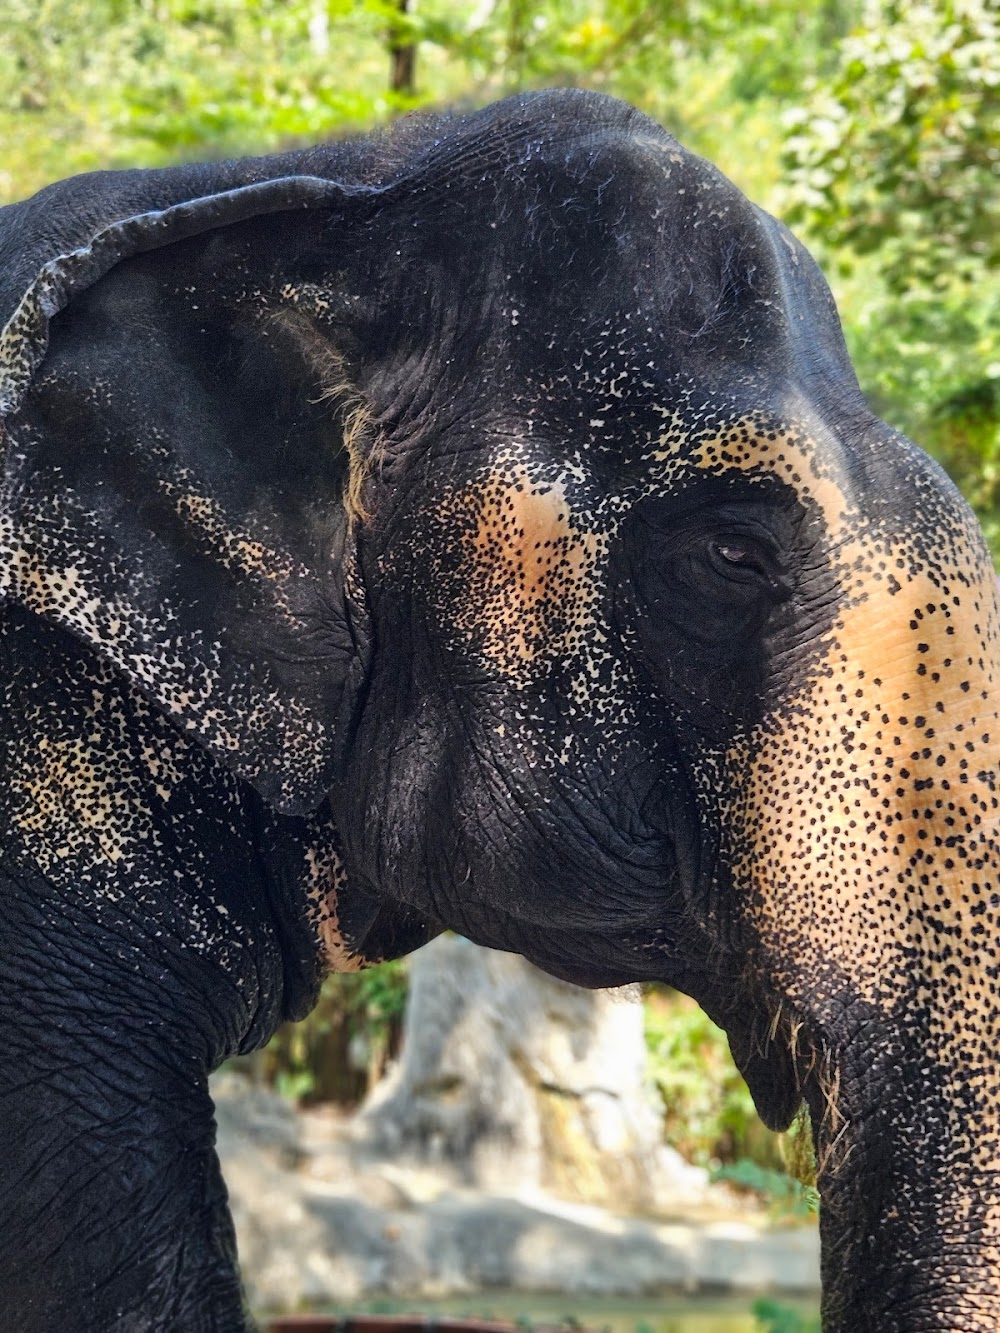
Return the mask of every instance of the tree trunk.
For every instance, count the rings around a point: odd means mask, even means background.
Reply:
[[[405,31],[394,26],[390,30],[389,41],[390,63],[390,88],[392,92],[412,96],[416,93],[415,75],[417,46],[404,35]],[[405,15],[409,13],[411,0],[396,0],[399,13]]]
[[[661,1119],[655,1097],[646,1080],[642,1006],[637,991],[587,991],[550,978],[519,957],[479,947],[460,937],[442,936],[412,956],[409,996],[400,1061],[360,1111],[356,1124],[361,1151],[444,1172],[456,1183],[502,1193],[542,1188],[561,1196],[634,1212],[648,1212],[703,1194],[705,1174],[687,1165],[661,1142]]]

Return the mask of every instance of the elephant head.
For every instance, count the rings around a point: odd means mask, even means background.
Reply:
[[[406,122],[388,135],[267,159],[75,178],[1,213],[0,410],[6,419],[0,562],[4,592],[0,1011],[13,1038],[4,1057],[6,1213],[19,1223],[0,1258],[0,1306],[20,1329],[65,1321],[87,1273],[90,1324],[238,1327],[241,1319],[204,1079],[209,1067],[309,1007],[322,967],[359,967],[451,928],[587,986],[657,978],[690,993],[724,1028],[765,1122],[782,1129],[807,1102],[820,1164],[825,1328],[842,1332],[994,1329],[1000,1320],[1000,1077],[998,1073],[996,594],[990,558],[972,513],[937,465],[870,413],[856,384],[827,287],[800,243],[715,171],[630,107],[593,94],[560,92],[513,99],[466,118]],[[95,1201],[91,1172],[110,1160],[112,1182]],[[139,1220],[123,1231],[104,1214],[113,1205]]]

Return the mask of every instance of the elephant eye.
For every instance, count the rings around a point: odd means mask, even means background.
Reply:
[[[781,572],[776,556],[770,545],[759,539],[747,536],[726,534],[712,539],[708,544],[709,562],[716,574],[728,580],[744,584],[762,585],[773,593],[778,593],[783,587]]]
[[[718,552],[721,557],[728,562],[735,564],[743,563],[746,559],[747,555],[747,551],[746,547],[732,542],[719,542],[715,544]]]

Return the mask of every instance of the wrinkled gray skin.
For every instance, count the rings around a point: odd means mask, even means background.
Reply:
[[[0,213],[0,409],[5,431],[0,506],[0,738],[0,1329],[238,1329],[245,1325],[206,1084],[208,1071],[310,1009],[323,971],[401,954],[447,926],[588,986],[656,978],[687,990],[725,1029],[763,1118],[780,1129],[806,1100],[820,1158],[825,1329],[846,1333],[972,1332],[1000,1327],[997,1024],[996,606],[992,567],[973,516],[936,465],[871,415],[859,394],[826,286],[801,246],[713,170],[627,106],[586,93],[516,98],[467,119],[406,123],[390,135],[267,159],[70,179]]]

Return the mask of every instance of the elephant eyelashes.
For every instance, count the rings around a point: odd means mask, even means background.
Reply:
[[[716,550],[723,560],[733,564],[739,564],[745,562],[747,556],[747,552],[746,548],[734,543],[718,542],[714,544]]]
[[[708,544],[708,558],[713,572],[725,580],[743,585],[758,585],[780,600],[787,596],[787,586],[782,578],[779,564],[775,553],[762,541],[747,536],[727,536],[712,539]]]

